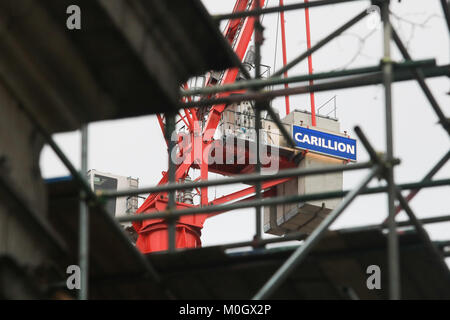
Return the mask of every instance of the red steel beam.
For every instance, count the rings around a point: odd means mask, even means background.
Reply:
[[[283,66],[286,66],[287,62],[286,41],[285,30],[285,26],[284,11],[280,11],[281,29],[282,46]],[[286,114],[287,116],[290,112],[290,105],[289,96],[287,95],[285,97]],[[288,73],[286,70],[284,73],[284,77],[288,79]],[[283,0],[279,0],[280,6],[283,6]],[[286,89],[288,88],[288,84],[286,82],[284,85]]]
[[[307,46],[307,50],[311,49],[311,40],[310,29],[309,8],[307,7],[306,6],[305,11],[306,30]],[[312,126],[316,126],[315,105],[315,99],[314,92],[310,92],[311,112],[311,120]],[[308,57],[308,70],[310,75],[313,73],[312,58],[311,54]],[[309,80],[310,85],[313,85],[313,80]],[[304,0],[305,3],[308,3],[309,0]]]

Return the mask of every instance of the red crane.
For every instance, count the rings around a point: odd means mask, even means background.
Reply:
[[[250,151],[246,149],[244,164],[210,164],[201,157],[217,142],[214,136],[227,105],[215,105],[207,109],[203,108],[193,108],[180,110],[178,123],[182,121],[187,131],[189,144],[178,142],[178,153],[183,155],[185,160],[180,164],[176,166],[175,181],[179,182],[189,178],[189,172],[191,168],[200,169],[200,176],[198,180],[207,180],[209,172],[227,176],[243,173],[248,173],[254,171],[254,164],[249,164]],[[136,245],[141,252],[145,253],[164,250],[168,248],[168,236],[167,223],[161,219],[138,222],[132,222],[138,234]],[[176,223],[176,248],[192,248],[201,246],[200,234],[206,219],[223,212],[214,212],[216,213],[182,216]],[[225,29],[224,35],[242,62],[247,51],[254,29],[255,17],[230,19]],[[200,206],[214,205],[236,201],[245,201],[252,198],[255,188],[251,186],[210,201],[207,188],[203,188],[197,191],[200,196]],[[150,194],[136,213],[148,213],[166,210],[168,203],[168,196],[166,192]],[[236,67],[227,70],[219,76],[210,73],[206,78],[205,85],[227,84],[235,82],[240,72]],[[235,12],[254,9],[258,1],[248,0],[237,0],[233,10]],[[274,193],[273,187],[290,179],[282,179],[262,183],[263,196],[268,196]],[[295,167],[295,163],[287,156],[279,155],[279,168]],[[197,206],[191,201],[183,201],[177,199],[175,208],[180,209]],[[165,129],[165,119],[163,115],[157,115],[163,134]],[[163,172],[159,185],[168,183],[168,172]],[[215,95],[219,97],[232,94],[229,92]],[[259,5],[264,6],[265,1],[261,0]],[[183,84],[186,89],[187,84]],[[233,151],[237,153],[237,148]]]

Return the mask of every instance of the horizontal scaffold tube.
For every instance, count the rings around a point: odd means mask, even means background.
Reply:
[[[281,96],[307,94],[307,93],[350,88],[381,84],[382,82],[382,72],[373,72],[375,73],[366,74],[359,76],[351,76],[333,81],[327,81],[312,85],[293,87],[287,89],[283,89],[270,91],[251,92],[240,95],[235,95],[219,98],[206,99],[184,103],[180,103],[179,108],[188,108],[221,104],[229,104],[238,103],[242,101],[269,101]],[[450,65],[441,65],[443,66],[426,67],[420,68],[426,78],[431,77],[450,76]],[[393,82],[415,80],[413,72],[407,68],[403,68],[393,72]]]
[[[376,65],[374,66],[364,67],[345,70],[341,70],[328,72],[316,73],[305,75],[292,76],[287,78],[277,77],[266,79],[255,79],[244,81],[239,81],[231,84],[211,86],[202,88],[186,90],[181,90],[181,96],[204,95],[208,95],[222,92],[226,92],[247,89],[259,89],[262,87],[277,85],[303,82],[307,82],[311,80],[321,80],[347,76],[366,74],[381,71],[381,65]],[[436,63],[435,59],[428,59],[424,60],[408,61],[394,64],[394,70],[398,70],[404,68],[414,68],[435,66]]]
[[[118,191],[96,191],[97,195],[102,198],[108,198],[123,197],[144,194],[148,193],[165,192],[177,190],[183,190],[197,188],[243,183],[253,183],[261,181],[267,181],[291,177],[331,173],[345,171],[364,169],[370,168],[373,164],[372,161],[354,164],[329,166],[320,168],[302,168],[286,169],[278,171],[276,174],[247,174],[239,175],[233,178],[226,178],[214,180],[207,180],[195,182],[169,184],[152,187],[137,189],[133,189]],[[396,160],[396,164],[398,164],[400,160]]]
[[[360,0],[318,0],[312,2],[298,3],[281,6],[263,8],[244,11],[240,11],[231,13],[212,15],[213,19],[217,21],[240,18],[275,13],[282,11],[287,12],[285,11],[297,10],[322,6],[329,5],[338,4],[348,2],[362,1]]]
[[[281,204],[286,204],[336,198],[340,198],[345,196],[351,191],[345,190],[341,191],[334,191],[301,195],[278,197],[260,200],[251,200],[225,205],[213,205],[209,206],[184,209],[170,212],[167,210],[153,213],[124,216],[117,218],[117,222],[141,221],[145,220],[158,219],[178,218],[182,216],[216,212],[221,212],[258,206],[269,206]],[[421,182],[416,182],[396,185],[401,190],[408,190],[420,188],[424,188],[450,186],[450,178],[440,180]],[[386,186],[367,188],[359,194],[372,194],[386,192],[388,187]]]

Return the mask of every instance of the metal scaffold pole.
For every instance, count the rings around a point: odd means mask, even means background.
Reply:
[[[385,114],[386,136],[386,164],[385,175],[388,186],[387,196],[388,200],[388,255],[389,277],[389,289],[390,299],[396,300],[400,299],[400,284],[399,261],[399,257],[398,238],[396,229],[395,210],[396,188],[394,178],[394,168],[392,164],[393,156],[393,130],[392,107],[392,79],[393,70],[391,56],[391,50],[392,31],[389,14],[389,1],[383,1],[381,4],[381,16],[383,24],[383,40],[384,54],[382,62],[383,64],[383,82],[385,93]]]
[[[255,24],[254,40],[255,46],[255,79],[259,79],[261,76],[261,46],[263,42],[263,25],[262,27],[260,16],[257,16]],[[261,161],[260,157],[261,139],[260,133],[261,125],[261,109],[257,103],[254,108],[255,114],[256,148],[256,161],[255,170],[256,174],[261,174]],[[254,240],[259,241],[262,237],[262,226],[261,207],[259,204],[255,209],[255,233]],[[262,198],[261,192],[262,186],[261,181],[257,181],[255,184],[255,194],[256,199],[261,200]],[[257,0],[256,8],[259,9],[261,8],[261,0]]]
[[[175,147],[175,141],[173,141],[172,135],[175,130],[175,114],[165,114],[166,122],[166,139],[168,143],[168,177],[169,183],[175,183],[175,164],[172,158],[172,154]],[[176,246],[176,220],[172,218],[168,218],[168,251],[174,251]],[[169,213],[176,209],[175,195],[175,191],[168,191],[168,204],[167,209]]]
[[[81,285],[80,289],[78,293],[78,298],[81,300],[88,300],[88,290],[89,282],[88,284],[89,272],[89,209],[86,200],[86,192],[82,190],[80,191],[79,212],[79,265],[81,273],[80,285]],[[88,129],[87,125],[83,125],[81,129],[81,168],[80,173],[82,178],[85,179],[87,173],[88,149]]]
[[[224,14],[212,16],[217,21],[229,19],[241,18],[259,15],[266,14],[277,13],[282,11],[286,12],[286,11],[303,9],[307,8],[318,7],[328,5],[338,4],[348,2],[356,2],[361,0],[318,0],[310,2],[298,3],[286,5],[266,8],[254,9],[250,11],[242,11]]]
[[[252,89],[277,85],[281,84],[307,82],[307,81],[329,79],[357,75],[375,73],[381,72],[381,66],[379,65],[350,69],[339,70],[327,72],[321,72],[304,75],[292,76],[285,78],[275,77],[277,78],[261,79],[243,80],[234,83],[222,85],[216,85],[207,87],[190,89],[181,91],[181,96],[191,96],[200,94],[205,95],[210,95],[215,93],[246,89]],[[395,71],[404,70],[408,70],[412,68],[434,67],[436,63],[435,59],[417,60],[413,61],[408,59],[404,62],[400,63],[395,63],[393,66]]]

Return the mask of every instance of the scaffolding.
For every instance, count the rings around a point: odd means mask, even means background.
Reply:
[[[449,149],[421,181],[398,185],[394,179],[394,168],[400,164],[400,159],[394,158],[392,124],[392,105],[391,88],[395,81],[416,80],[437,116],[441,127],[450,135],[450,120],[446,117],[425,81],[427,77],[450,76],[450,65],[437,66],[434,60],[413,60],[390,21],[389,0],[374,0],[371,4],[379,7],[383,26],[383,56],[379,65],[361,68],[281,78],[284,73],[367,16],[372,11],[368,8],[335,30],[266,79],[261,79],[261,47],[263,39],[263,29],[259,15],[358,1],[352,0],[319,0],[283,6],[261,8],[259,5],[255,10],[212,16],[217,22],[232,18],[256,17],[255,28],[255,77],[251,79],[247,73],[242,72],[246,79],[233,84],[181,91],[182,97],[203,96],[240,89],[248,89],[244,94],[218,98],[195,99],[190,102],[180,102],[179,108],[187,108],[250,101],[255,105],[255,128],[258,133],[261,125],[261,112],[267,112],[291,147],[295,147],[294,141],[271,106],[270,101],[276,97],[377,84],[384,86],[385,122],[386,141],[384,153],[376,152],[361,128],[355,126],[355,131],[362,144],[370,156],[370,162],[306,169],[285,169],[271,175],[262,175],[258,151],[256,173],[209,181],[178,183],[174,180],[175,164],[169,159],[169,181],[167,185],[113,192],[93,192],[86,181],[88,126],[82,127],[81,173],[77,170],[43,127],[34,119],[34,123],[50,146],[70,172],[80,189],[79,262],[82,272],[82,284],[79,299],[88,299],[89,205],[103,205],[108,198],[138,195],[155,192],[168,192],[169,200],[167,210],[156,213],[135,215],[115,218],[117,222],[143,221],[149,219],[165,219],[169,226],[168,239],[169,251],[175,251],[175,223],[180,216],[247,208],[256,208],[256,233],[252,241],[227,245],[228,248],[250,245],[256,248],[271,243],[304,238],[304,243],[300,245],[254,296],[256,300],[269,298],[288,276],[305,258],[333,223],[357,196],[365,194],[387,193],[388,218],[380,226],[388,229],[389,294],[391,299],[401,299],[400,284],[399,249],[397,227],[413,224],[418,234],[427,246],[442,256],[424,228],[425,223],[450,221],[450,216],[418,220],[408,203],[421,189],[450,185],[450,178],[437,180],[431,179],[450,158]],[[261,206],[331,198],[343,197],[343,201],[330,213],[310,235],[294,234],[278,239],[262,239]],[[262,199],[261,194],[261,182],[288,177],[313,175],[362,169],[369,169],[368,173],[353,189],[349,190]],[[176,191],[239,183],[250,183],[255,185],[256,195],[253,200],[238,203],[174,210]],[[269,91],[264,89],[275,84],[297,83],[317,79],[328,80],[324,82]],[[395,43],[405,61],[396,64],[391,58],[391,40]],[[166,135],[175,130],[175,114],[166,114]],[[448,1],[440,0],[449,31],[450,22]],[[409,222],[397,223],[395,217],[403,209],[409,217]],[[376,177],[385,180],[386,186],[368,187],[369,182]],[[169,137],[169,156],[175,146]],[[159,283],[158,273],[152,272],[154,280]],[[407,196],[402,195],[402,190],[411,190]],[[399,206],[395,207],[395,200],[399,200]],[[256,135],[258,146],[260,137]],[[240,70],[247,70],[241,65]]]

